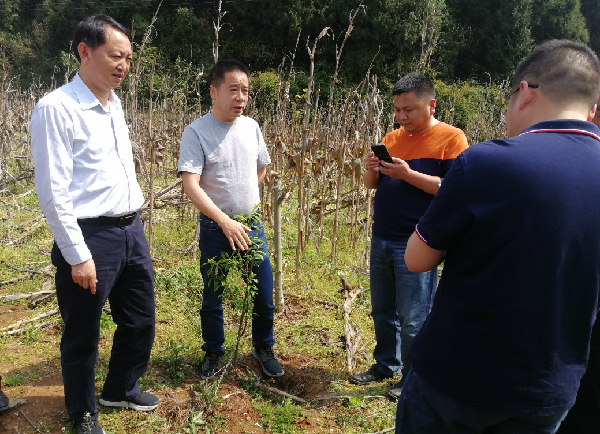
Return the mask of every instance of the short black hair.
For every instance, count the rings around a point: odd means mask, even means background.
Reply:
[[[103,14],[91,16],[86,18],[77,24],[74,33],[72,48],[79,62],[81,60],[78,51],[78,47],[80,43],[84,43],[93,49],[95,49],[102,45],[106,42],[106,26],[110,27],[123,33],[128,36],[127,29],[111,17]]]
[[[409,92],[413,92],[420,98],[435,99],[436,93],[434,85],[430,78],[422,73],[414,72],[408,74],[400,79],[393,87],[392,94],[394,96]]]
[[[247,66],[241,62],[237,60],[233,59],[224,59],[216,61],[217,62],[210,71],[208,77],[209,84],[217,87],[224,81],[224,77],[227,72],[238,71],[245,73],[249,80],[250,77],[250,72]]]
[[[525,81],[538,85],[541,92],[552,101],[558,104],[579,103],[585,103],[591,109],[598,100],[600,93],[600,63],[596,54],[586,45],[570,40],[550,40],[539,45],[518,65],[511,84],[511,89],[516,89],[521,81]]]

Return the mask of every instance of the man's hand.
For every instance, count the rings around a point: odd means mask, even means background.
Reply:
[[[230,243],[232,250],[236,250],[236,245],[243,251],[247,250],[251,243],[251,241],[247,233],[251,231],[251,229],[245,225],[225,215],[222,221],[217,222]]]
[[[92,258],[82,263],[74,265],[72,265],[72,277],[74,282],[81,286],[85,289],[90,289],[91,294],[96,294],[96,283],[98,282],[96,278],[96,271],[95,264]]]
[[[365,158],[365,161],[366,169],[370,171],[379,172],[380,168],[381,168],[380,164],[381,160],[371,151]]]
[[[398,158],[392,157],[393,164],[381,161],[382,166],[380,167],[380,171],[384,174],[396,179],[405,180],[405,181],[409,178],[413,171],[408,164],[403,160]]]
[[[183,188],[185,193],[200,212],[217,223],[220,227],[229,241],[231,246],[232,250],[236,250],[236,245],[243,251],[247,250],[251,242],[247,232],[250,232],[250,228],[239,222],[230,218],[219,209],[199,185],[200,179],[200,175],[184,171],[182,174]],[[257,173],[260,180],[261,174],[261,170],[265,174],[266,168],[258,169]]]

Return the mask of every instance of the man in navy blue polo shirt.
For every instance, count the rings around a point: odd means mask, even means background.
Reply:
[[[587,121],[593,118],[600,89],[600,62],[588,47],[571,41],[553,40],[540,45],[516,68],[506,119],[510,139],[490,141],[472,146],[457,158],[437,194],[409,240],[405,257],[408,268],[416,272],[426,271],[445,259],[444,270],[430,315],[414,341],[410,354],[412,368],[398,403],[396,433],[555,433],[566,412],[573,404],[588,359],[591,330],[597,313],[600,282],[600,129]]]
[[[600,320],[594,323],[590,345],[590,352],[589,359],[585,374],[582,378],[575,403],[561,424],[558,434],[596,434],[600,433]],[[600,98],[597,103],[596,115],[591,121],[596,125],[600,127]]]

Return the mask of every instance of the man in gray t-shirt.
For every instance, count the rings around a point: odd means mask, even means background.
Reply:
[[[255,264],[253,271],[256,275],[258,292],[255,296],[252,321],[253,355],[260,362],[262,369],[268,376],[277,377],[285,373],[272,352],[274,307],[273,300],[273,277],[262,222],[255,218],[247,225],[234,219],[235,215],[251,216],[260,202],[259,185],[264,179],[267,165],[271,162],[260,128],[255,121],[242,115],[248,98],[249,72],[245,65],[235,60],[219,60],[209,73],[210,93],[213,103],[211,112],[191,123],[183,132],[178,169],[182,176],[184,191],[200,212],[200,266],[204,284],[202,307],[200,313],[205,355],[202,371],[202,379],[212,379],[219,375],[222,365],[224,334],[222,302],[223,288],[208,278],[208,261],[237,249],[246,251],[251,243],[250,237],[256,237],[262,241],[263,260]]]

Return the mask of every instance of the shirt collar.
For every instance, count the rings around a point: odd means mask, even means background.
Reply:
[[[83,81],[77,73],[72,82],[73,90],[81,106],[82,110],[87,110],[98,106],[102,107],[99,101],[96,97]],[[121,101],[112,89],[109,99],[111,107],[121,111]]]
[[[591,122],[571,119],[555,119],[553,120],[548,120],[537,123],[529,127],[519,134],[520,135],[539,130],[557,130],[558,133],[561,130],[579,130],[591,133],[600,136],[600,129],[596,125]]]

